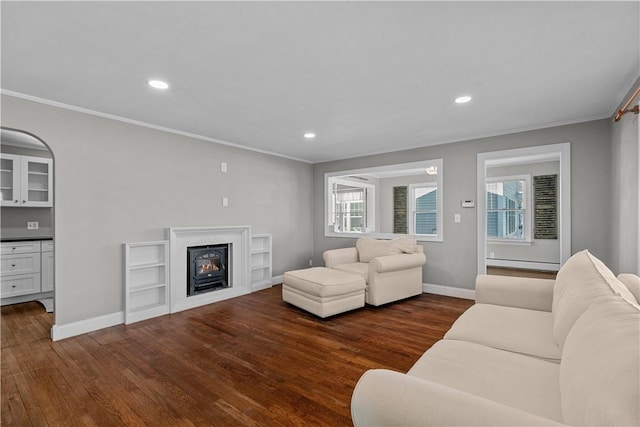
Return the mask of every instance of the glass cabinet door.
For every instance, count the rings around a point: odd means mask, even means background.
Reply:
[[[0,178],[1,206],[24,207],[53,207],[52,159],[46,158],[7,154],[2,153],[0,157]]]
[[[22,175],[21,201],[23,206],[44,207],[52,207],[52,163],[51,159],[23,156],[21,165]]]
[[[20,156],[8,154],[3,154],[0,158],[0,182],[1,206],[20,206],[20,168],[21,164],[20,160]]]

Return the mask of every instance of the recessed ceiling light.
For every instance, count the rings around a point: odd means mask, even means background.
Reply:
[[[168,82],[167,84],[166,82],[159,80],[149,80],[148,83],[148,85],[156,89],[158,89],[165,90],[169,88]]]
[[[309,139],[314,139],[316,136],[316,134],[312,132],[308,132],[304,134],[304,138]]]
[[[461,104],[466,103],[467,103],[472,100],[471,96],[470,96],[464,95],[466,96],[461,96],[455,99],[455,103]]]

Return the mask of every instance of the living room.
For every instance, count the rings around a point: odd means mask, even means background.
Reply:
[[[124,49],[130,39],[150,43],[123,30],[136,26],[121,17],[126,4],[54,4],[3,2],[2,127],[30,133],[46,143],[54,158],[55,313],[52,335],[55,341],[124,323],[123,243],[162,241],[170,227],[251,226],[251,233],[273,235],[272,267],[274,282],[288,271],[323,265],[323,251],[355,245],[355,238],[326,235],[325,174],[436,159],[443,159],[443,241],[421,241],[427,260],[422,272],[424,286],[450,296],[472,298],[478,269],[477,210],[460,207],[463,200],[477,202],[477,154],[570,142],[571,156],[571,254],[587,249],[616,273],[639,273],[638,200],[638,115],[626,114],[615,124],[612,119],[638,86],[638,4],[633,2],[558,5],[532,4],[524,11],[507,2],[504,16],[493,3],[485,14],[503,17],[512,31],[517,23],[537,22],[529,37],[535,41],[550,24],[545,18],[553,7],[558,20],[553,29],[566,25],[566,38],[527,48],[545,58],[541,63],[505,58],[505,66],[492,68],[494,75],[480,75],[473,71],[483,54],[500,57],[500,47],[484,52],[467,34],[465,52],[476,55],[455,63],[461,74],[449,80],[448,95],[425,110],[408,111],[402,97],[419,91],[427,99],[440,83],[392,72],[399,64],[365,73],[367,59],[381,57],[410,67],[420,48],[402,55],[375,46],[389,33],[377,33],[371,23],[383,24],[386,13],[395,17],[393,30],[421,28],[420,21],[432,13],[429,3],[395,6],[391,3],[331,2],[329,6],[267,2],[261,6],[250,3],[235,7],[222,2],[213,13],[219,37],[228,31],[239,43],[209,41],[218,57],[212,66],[186,46],[182,54],[150,53],[143,47]],[[304,44],[315,47],[314,55],[339,42],[339,36],[324,43],[320,37],[337,30],[354,44],[336,59],[361,52],[345,63],[329,63],[303,51]],[[172,29],[162,41],[171,43],[173,30],[187,28],[197,11],[171,20],[181,6],[155,4],[154,24]],[[195,87],[183,89],[194,67],[199,76],[214,75],[212,93]],[[83,51],[70,41],[81,31],[103,38]],[[169,91],[159,93],[144,85],[156,73],[170,81]],[[126,65],[135,55],[152,57],[132,77]],[[585,42],[573,52],[559,48],[543,55],[555,43],[566,49],[580,35],[594,44],[589,49]],[[513,91],[512,101],[487,105],[491,92]],[[321,9],[319,23],[305,33],[304,19]],[[458,106],[452,100],[462,92],[474,92],[472,102]],[[356,113],[374,103],[389,105],[365,117]],[[626,42],[614,43],[618,27],[633,33]],[[291,33],[277,31],[281,14],[287,17]],[[356,90],[340,95],[339,81],[346,85],[358,82]],[[448,75],[428,61],[415,67]],[[284,132],[292,143],[290,151],[279,151]],[[354,24],[374,42],[347,31]],[[263,80],[263,91],[247,86],[253,80]],[[472,126],[490,121],[501,125],[492,129]],[[332,103],[334,110],[323,110],[332,96],[345,104]],[[299,34],[306,39],[290,47],[292,34]],[[232,64],[248,57],[255,58],[236,70]],[[297,71],[287,84],[284,66]],[[569,12],[582,13],[579,25],[572,21]],[[587,71],[608,63],[601,75]],[[369,23],[355,19],[361,12],[373,20]],[[314,130],[316,139],[306,140],[302,133]],[[122,87],[98,79],[106,78],[122,82]],[[144,4],[130,11],[143,16]],[[349,104],[349,97],[360,97],[361,104]],[[484,13],[476,9],[465,22]],[[423,41],[435,36],[430,32],[417,38]],[[600,16],[611,16],[611,22],[601,23]],[[543,116],[537,124],[524,119]],[[434,56],[438,49],[432,45],[427,52]],[[400,48],[392,41],[383,48]],[[198,8],[215,7],[205,1]],[[264,46],[253,46],[264,36]],[[537,71],[524,73],[525,65]],[[586,22],[599,22],[593,29]]]

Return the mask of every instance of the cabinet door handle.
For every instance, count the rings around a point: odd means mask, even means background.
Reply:
[[[26,200],[23,200],[22,203],[26,203]]]
[[[12,247],[12,250],[16,251],[14,250],[18,249],[16,247]]]
[[[19,203],[19,200],[15,200],[14,203]]]
[[[12,288],[16,288],[16,285],[12,285]]]
[[[12,263],[11,267],[15,267],[17,265],[13,264]]]

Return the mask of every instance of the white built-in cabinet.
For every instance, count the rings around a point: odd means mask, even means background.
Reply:
[[[156,241],[158,242],[124,243],[125,271],[125,323],[127,324],[170,313],[169,288],[169,241]]]
[[[54,245],[53,241],[41,241],[41,292],[54,291]]]
[[[128,324],[170,313],[170,268],[169,240],[152,242],[124,243],[125,307],[125,323]],[[251,235],[250,265],[251,273],[251,290],[266,289],[272,285],[272,236],[268,234]]]
[[[252,290],[261,289],[271,287],[272,283],[272,234],[255,234],[251,236],[251,260],[250,264],[251,272],[251,286]]]
[[[16,155],[2,153],[0,157],[0,176],[1,206],[22,207],[53,207],[53,188],[52,159],[46,158]]]
[[[49,297],[54,288],[53,267],[53,240],[38,241],[24,241],[2,242],[0,246],[1,257],[0,264],[0,296],[3,305]]]

